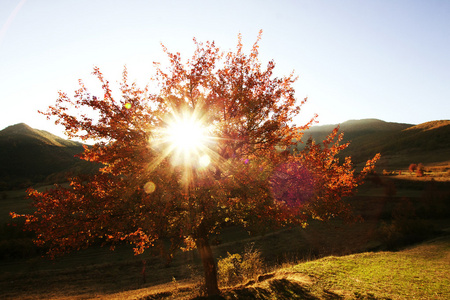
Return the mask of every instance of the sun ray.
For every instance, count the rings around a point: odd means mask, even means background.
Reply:
[[[220,155],[213,149],[217,139],[211,135],[213,127],[208,123],[209,116],[200,109],[182,111],[177,113],[173,112],[163,120],[163,126],[157,131],[149,142],[152,147],[160,154],[149,164],[147,170],[150,172],[166,159],[168,159],[174,169],[183,169],[182,180],[186,186],[190,183],[196,174],[217,168],[220,161]]]

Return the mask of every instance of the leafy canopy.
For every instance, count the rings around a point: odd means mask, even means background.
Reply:
[[[43,113],[64,126],[68,137],[97,141],[78,156],[82,159],[102,164],[99,172],[93,175],[71,178],[69,187],[58,186],[43,193],[30,189],[28,194],[34,201],[36,212],[25,216],[28,228],[37,232],[37,244],[47,245],[51,255],[85,247],[98,241],[113,246],[124,241],[134,244],[137,255],[162,240],[171,241],[171,250],[199,247],[209,236],[228,224],[254,225],[259,226],[306,225],[309,218],[328,219],[339,215],[348,217],[349,209],[342,198],[351,194],[379,157],[369,160],[361,175],[355,175],[350,157],[340,164],[337,154],[348,145],[340,145],[341,137],[336,128],[321,145],[311,142],[300,152],[293,151],[302,134],[314,121],[314,116],[308,124],[299,127],[293,122],[305,100],[297,102],[293,85],[296,80],[293,74],[283,77],[274,77],[275,62],[269,61],[264,68],[258,58],[258,37],[249,54],[244,54],[240,35],[236,51],[221,52],[214,42],[201,43],[194,40],[196,48],[192,57],[183,63],[180,54],[170,52],[163,46],[169,60],[168,69],[155,64],[156,73],[151,82],[158,88],[140,88],[134,83],[129,84],[127,69],[123,72],[118,95],[113,95],[110,85],[98,68],[92,72],[102,84],[103,96],[91,94],[80,79],[80,87],[72,98],[60,91],[56,104]]]

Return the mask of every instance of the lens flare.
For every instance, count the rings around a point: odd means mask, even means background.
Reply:
[[[156,185],[152,182],[151,181],[147,182],[144,186],[144,190],[147,194],[151,194],[152,193],[156,190]]]
[[[271,191],[274,197],[278,201],[283,202],[290,206],[298,207],[308,202],[311,198],[313,196],[315,184],[313,174],[305,167],[300,164],[293,162],[280,164],[274,171],[270,179]]]
[[[210,156],[205,154],[206,155],[201,156],[199,160],[199,163],[200,167],[204,168],[208,166],[209,165],[211,161]]]

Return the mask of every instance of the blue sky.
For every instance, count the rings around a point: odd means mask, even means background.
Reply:
[[[265,62],[274,58],[277,76],[288,75],[293,69],[300,79],[295,84],[297,99],[310,98],[297,121],[302,124],[315,113],[319,114],[320,125],[340,123],[350,119],[377,118],[387,121],[417,124],[428,121],[450,118],[450,1],[441,0],[407,1],[388,0],[370,1],[322,1],[318,0],[276,1],[217,0],[213,1],[64,0],[0,0],[0,96],[2,107],[0,111],[0,129],[21,122],[62,136],[62,130],[37,112],[56,102],[58,89],[71,95],[78,86],[77,82],[80,77],[94,90],[99,86],[91,74],[93,66],[99,66],[111,83],[119,80],[124,64],[129,68],[130,77],[144,86],[153,72],[152,61],[165,61],[160,43],[164,43],[170,51],[182,53],[187,60],[194,48],[192,38],[196,37],[199,41],[213,40],[224,50],[235,49],[238,33],[242,33],[244,45],[249,49],[254,42],[260,29],[264,31],[260,46],[260,58]]]

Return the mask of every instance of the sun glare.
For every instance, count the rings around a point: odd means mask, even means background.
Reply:
[[[206,168],[204,167],[206,167],[210,164],[211,160],[209,155],[206,154],[202,155],[199,159],[199,163],[200,167]]]
[[[168,130],[168,134],[169,142],[178,150],[182,152],[191,152],[201,147],[204,141],[203,129],[200,123],[195,121],[191,118],[182,118],[184,119],[177,120],[169,125]]]
[[[195,115],[188,116],[187,114],[179,117],[176,117],[168,123],[168,127],[166,129],[166,140],[172,153],[175,163],[193,164],[197,164],[201,167],[206,167],[209,163],[209,158],[205,153],[207,146],[208,138],[205,126]]]

